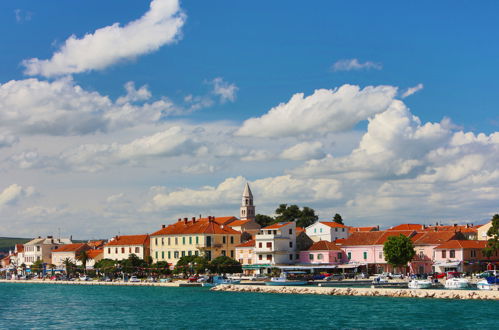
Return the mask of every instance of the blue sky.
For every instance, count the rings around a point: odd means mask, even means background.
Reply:
[[[0,4],[0,91],[0,114],[4,111],[4,125],[0,126],[0,158],[3,164],[0,185],[0,207],[5,218],[0,217],[0,229],[8,229],[7,218],[18,215],[26,225],[41,215],[51,220],[41,230],[48,233],[64,223],[68,232],[82,228],[82,222],[105,218],[110,225],[101,230],[110,235],[119,227],[121,231],[153,230],[164,219],[209,212],[237,214],[237,204],[238,184],[249,179],[264,199],[260,212],[270,214],[279,202],[313,205],[325,219],[334,211],[342,211],[353,223],[391,225],[407,211],[412,222],[440,217],[449,221],[481,221],[496,211],[490,197],[497,193],[495,169],[499,120],[496,73],[499,69],[498,22],[495,15],[499,6],[496,1],[382,2],[317,1],[310,4],[297,1],[182,1],[172,15],[183,20],[170,38],[161,39],[142,26],[144,39],[160,46],[149,48],[133,43],[100,43],[86,49],[79,44],[67,58],[87,69],[75,71],[59,65],[55,74],[42,72],[52,64],[40,64],[62,50],[71,34],[76,41],[118,22],[122,27],[150,12],[148,1],[89,1],[67,2],[47,1],[5,1]],[[176,203],[176,193],[199,194],[200,203]],[[149,137],[159,145],[143,154],[129,150],[141,142],[151,147]],[[381,127],[405,124],[409,126],[388,138]],[[383,199],[375,196],[389,188],[405,196],[403,204],[395,200],[396,193]],[[474,192],[465,204],[457,196],[466,185]],[[21,226],[9,229],[12,234],[37,234],[35,230]],[[42,95],[26,105],[18,107],[36,88]],[[457,151],[456,141],[462,132],[468,142]],[[312,185],[337,187],[302,193]],[[344,85],[358,86],[359,90],[336,93]],[[411,184],[421,186],[415,196],[406,191]],[[301,92],[306,101],[293,103],[291,97]],[[365,205],[373,205],[372,219],[366,219]],[[27,59],[39,60],[28,75]],[[119,59],[112,55],[127,47],[130,51]],[[294,125],[298,120],[309,126],[300,132]],[[135,220],[147,218],[147,229],[142,229]],[[132,93],[126,94],[124,85],[133,81]],[[166,7],[177,1],[155,0]],[[345,109],[339,111],[333,102],[344,102]],[[281,115],[268,115],[281,104]],[[284,127],[280,134],[261,133],[278,129]],[[270,191],[278,180],[282,190]],[[110,62],[99,62],[98,51]],[[209,186],[219,197],[209,197]],[[330,90],[322,95],[314,94],[319,89]],[[361,164],[373,161],[372,167],[364,168]],[[415,88],[411,95],[403,96],[409,88]],[[60,103],[61,95],[68,95],[68,100]],[[445,191],[452,192],[453,197],[443,197]],[[392,86],[391,90],[381,90],[379,86]],[[84,117],[79,109],[87,105]],[[120,200],[120,206],[106,205]],[[88,236],[99,230],[87,229]],[[308,108],[308,117],[299,111]],[[169,146],[174,136],[180,140]],[[465,179],[474,177],[473,186]],[[373,85],[374,91],[362,90]],[[97,166],[92,159],[102,159]],[[488,197],[479,194],[488,190]],[[66,90],[58,95],[57,88]],[[358,118],[351,122],[346,117]]]

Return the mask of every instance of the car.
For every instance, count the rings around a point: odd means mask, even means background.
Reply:
[[[188,282],[194,283],[192,282],[197,282],[197,281],[199,278],[200,277],[196,275],[192,275],[194,276],[190,276],[188,279]]]
[[[342,280],[345,278],[342,274],[333,274],[324,278],[326,281],[335,280],[341,281]]]
[[[129,280],[129,282],[133,282],[138,283],[136,282],[141,282],[140,279],[137,278],[137,276],[131,276]]]
[[[492,270],[488,270],[486,271],[485,271],[477,276],[477,277],[482,278],[492,277],[497,275],[497,272]]]
[[[158,281],[157,280],[155,277],[154,277],[151,276],[147,278],[146,281],[147,282],[153,283]]]
[[[404,277],[404,275],[402,274],[394,274],[390,273],[390,277],[395,278],[403,279]]]
[[[82,276],[80,276],[79,279],[81,281],[89,281],[91,280],[88,276],[84,275]]]

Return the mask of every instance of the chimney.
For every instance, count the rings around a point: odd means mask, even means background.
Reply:
[[[192,221],[194,225],[196,222],[196,217],[192,217]]]
[[[163,224],[162,227],[163,228],[165,228],[167,226]]]
[[[457,224],[453,224],[454,227],[457,227]]]
[[[185,217],[184,220],[184,224],[187,224],[188,220],[189,219]]]
[[[183,220],[180,218],[179,217],[178,222],[181,222]]]

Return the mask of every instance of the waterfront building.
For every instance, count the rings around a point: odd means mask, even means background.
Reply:
[[[478,239],[478,232],[479,226],[475,226],[472,224],[460,225],[456,224],[450,225],[440,225],[436,224],[435,226],[432,225],[428,226],[424,226],[424,231],[437,231],[441,232],[446,231],[456,232],[460,232],[463,234],[465,239],[470,240],[474,240]]]
[[[255,237],[255,247],[254,252],[256,257],[254,262],[257,264],[273,265],[292,264],[296,263],[299,259],[299,254],[296,253],[296,226],[295,222],[287,222],[285,223],[278,223],[262,228]]]
[[[32,240],[24,244],[24,249],[22,258],[23,262],[26,266],[30,266],[34,263],[39,260],[45,263],[51,263],[52,251],[56,249],[60,246],[66,244],[72,244],[71,239],[54,239],[53,236],[48,236],[45,238],[39,237]]]
[[[87,262],[86,268],[89,269],[93,269],[95,265],[95,263],[103,259],[104,257],[104,249],[90,249],[92,250],[88,250],[87,253],[89,258]]]
[[[456,271],[465,273],[472,272],[479,272],[485,270],[489,264],[495,265],[499,265],[499,256],[497,251],[489,258],[483,254],[483,250],[487,245],[487,241],[479,240],[451,240],[440,245],[435,248],[435,257],[434,268],[436,272]]]
[[[254,252],[255,246],[255,240],[250,240],[236,246],[235,248],[236,258],[243,267],[245,274],[251,274],[252,272],[251,267],[256,263],[255,258],[256,256]]]
[[[145,259],[150,253],[150,238],[148,234],[144,235],[127,235],[117,236],[111,239],[108,243],[104,245],[104,259],[121,260],[128,259],[131,254],[135,254],[138,258]]]
[[[342,247],[332,242],[322,240],[315,243],[306,250],[300,252],[300,258],[299,260],[300,264],[327,265],[338,265],[343,263],[348,262],[346,255],[342,249]]]
[[[83,243],[74,243],[72,244],[68,244],[59,246],[58,248],[52,251],[51,263],[56,266],[57,269],[65,269],[64,261],[69,258],[69,261],[77,265],[82,265],[81,261],[78,260],[78,254],[84,251],[90,250],[90,248],[87,244]]]
[[[333,222],[316,222],[306,228],[306,233],[314,242],[323,241],[327,241],[332,242],[338,239],[344,239],[348,238],[349,234],[349,229],[347,226]]]
[[[478,226],[476,226],[477,230],[477,239],[480,240],[485,240],[485,241],[493,237],[487,235],[488,230],[492,227],[492,220],[491,220],[485,224]]]
[[[241,232],[237,231],[226,225],[224,221],[214,217],[210,216],[207,218],[187,220],[189,218],[180,219],[175,223],[168,226],[164,225],[162,228],[151,235],[151,255],[154,261],[166,261],[174,266],[181,257],[194,255],[199,256],[205,256],[209,261],[219,256],[227,256],[235,259],[235,247],[241,243]]]

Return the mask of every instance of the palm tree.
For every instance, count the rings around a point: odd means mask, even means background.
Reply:
[[[86,265],[88,261],[90,258],[87,251],[86,250],[82,250],[84,251],[80,251],[76,256],[76,259],[81,262],[83,266],[83,271],[85,275],[86,273]]]
[[[54,276],[54,270],[56,267],[56,265],[51,263],[52,264],[48,264],[47,266],[51,271],[51,275]]]
[[[70,258],[65,258],[62,262],[65,268],[66,274],[69,278],[69,276],[71,272],[71,268],[73,268],[74,264]]]

